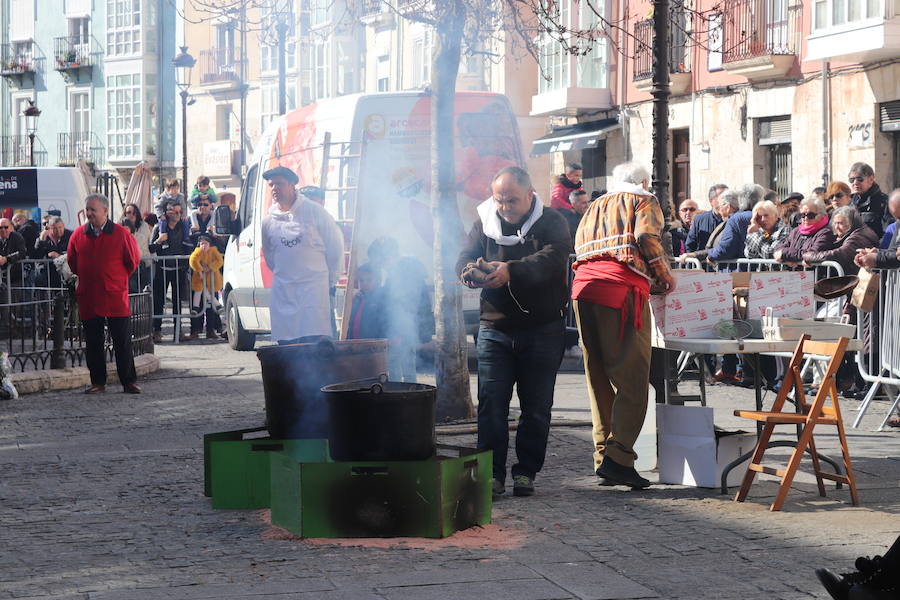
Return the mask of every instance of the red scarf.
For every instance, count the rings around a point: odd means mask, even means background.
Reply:
[[[823,228],[828,225],[829,219],[826,215],[824,218],[809,225],[800,225],[799,228],[801,235],[811,235],[815,233]]]

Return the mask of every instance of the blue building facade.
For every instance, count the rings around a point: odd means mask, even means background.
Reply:
[[[175,166],[176,131],[175,74],[171,61],[176,53],[177,14],[181,3],[168,0],[0,0],[0,121],[0,166],[27,166],[32,162],[30,142],[23,112],[32,102],[41,111],[34,137],[33,159],[36,166],[68,166],[83,160],[97,169],[113,171],[124,177],[142,160],[155,170]]]

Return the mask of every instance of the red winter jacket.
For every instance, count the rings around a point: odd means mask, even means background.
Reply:
[[[556,178],[552,187],[550,207],[559,210],[567,210],[572,211],[573,207],[569,200],[570,193],[583,187],[583,182],[579,182],[577,185],[570,180],[563,174]]]
[[[126,228],[108,221],[97,238],[88,233],[88,225],[77,228],[71,236],[67,250],[67,260],[72,272],[78,276],[78,283],[76,291],[80,318],[85,320],[97,317],[121,317],[130,315],[128,281],[130,274],[135,271],[140,261],[140,253],[135,239]]]

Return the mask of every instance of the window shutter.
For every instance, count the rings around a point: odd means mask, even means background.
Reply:
[[[893,101],[880,104],[880,111],[881,131],[886,132],[900,131],[900,100]]]
[[[791,143],[791,121],[790,117],[778,117],[761,120],[759,124],[759,145],[764,146],[780,144],[787,144]]]
[[[10,41],[23,41],[32,40],[34,36],[34,21],[33,0],[11,0]]]

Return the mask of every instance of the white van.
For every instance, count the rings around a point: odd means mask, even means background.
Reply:
[[[87,182],[79,169],[72,167],[24,167],[22,168],[0,168],[0,209],[9,208],[16,210],[30,210],[38,206],[44,216],[50,210],[59,211],[67,229],[72,229],[85,222],[84,209],[84,199],[90,192]]]
[[[270,332],[268,301],[272,275],[261,255],[261,222],[273,200],[261,174],[278,164],[290,168],[300,176],[300,186],[317,185],[326,190],[325,206],[345,232],[346,267],[352,258],[361,264],[371,241],[386,234],[396,239],[402,255],[416,256],[432,272],[433,229],[430,202],[431,170],[431,96],[423,91],[350,95],[325,100],[296,110],[274,120],[257,142],[236,208],[240,232],[231,236],[225,255],[224,286],[229,342],[234,349],[253,349],[256,334]],[[490,178],[503,167],[525,165],[517,123],[507,98],[495,93],[459,92],[455,101],[455,150],[458,206],[466,231],[476,219],[476,206],[489,196]],[[477,308],[477,290],[464,298],[464,306]],[[339,295],[337,304],[339,319],[344,305]]]

